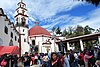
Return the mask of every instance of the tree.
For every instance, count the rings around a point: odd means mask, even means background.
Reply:
[[[74,31],[73,27],[69,26],[71,27],[68,27],[68,32],[67,39],[69,37],[73,37],[74,35]]]
[[[62,36],[64,36],[68,35],[68,33],[65,28],[62,33]]]
[[[60,27],[59,26],[56,30],[56,34],[60,34],[58,35],[62,34]]]
[[[91,34],[95,29],[92,28],[87,25],[84,27],[84,34],[86,35],[87,34]]]
[[[78,25],[77,26],[74,33],[75,33],[75,36],[79,36],[84,34],[84,28],[82,26]]]
[[[80,1],[85,1],[92,4],[96,6],[98,6],[100,2],[100,0],[77,0]]]
[[[56,28],[54,27],[52,28],[53,36],[56,30]]]
[[[96,29],[96,33],[100,32],[100,28],[98,29]]]

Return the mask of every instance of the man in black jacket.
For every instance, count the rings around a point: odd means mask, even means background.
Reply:
[[[31,58],[28,54],[28,52],[25,52],[25,55],[23,60],[24,64],[24,67],[30,67],[30,64],[32,60]]]

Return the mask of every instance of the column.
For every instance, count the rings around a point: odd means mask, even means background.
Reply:
[[[100,36],[98,36],[98,43],[100,47]]]
[[[67,44],[67,50],[70,50],[70,45],[68,41]]]
[[[82,52],[84,49],[84,48],[82,40],[80,38],[80,45]]]

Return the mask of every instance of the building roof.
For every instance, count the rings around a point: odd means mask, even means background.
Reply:
[[[86,35],[79,36],[70,38],[68,38],[64,40],[62,40],[62,42],[72,42],[82,40],[86,41],[84,40],[96,39],[99,37],[100,37],[100,32],[96,33],[94,33]],[[61,41],[58,41],[55,43],[59,42]]]
[[[37,25],[39,24],[36,22],[36,26],[32,27],[29,31],[29,36],[31,36],[42,35],[51,36],[51,34],[45,29]]]

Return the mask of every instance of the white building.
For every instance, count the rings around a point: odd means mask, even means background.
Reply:
[[[30,46],[34,46],[32,47],[37,46],[38,48],[38,53],[39,53],[55,52],[55,51],[57,52],[58,51],[58,47],[56,43],[55,44],[56,38],[53,37],[52,39],[52,35],[45,29],[41,27],[40,27],[38,22],[37,21],[35,26],[33,26],[29,31],[28,24],[28,17],[27,13],[26,4],[21,0],[22,1],[17,4],[18,6],[16,10],[16,14],[14,18],[15,18],[15,25],[12,23],[10,21],[7,16],[6,16],[1,8],[0,9],[0,45],[6,46],[15,45],[19,47],[21,47],[21,55],[25,53],[26,52],[30,52]]]
[[[44,53],[57,51],[56,47],[56,43],[55,43],[53,38],[53,41],[51,37],[53,36],[47,31],[47,30],[43,28],[38,25],[38,22],[36,22],[36,25],[32,27],[29,31],[29,36],[31,40],[31,44],[34,46],[38,46],[38,52],[40,53]]]
[[[1,45],[6,46],[14,46],[12,45],[17,46],[19,46],[19,41],[18,43],[19,35],[19,34],[16,29],[13,23],[11,22],[10,21],[6,15],[4,13],[2,8],[0,8],[0,46],[3,46]]]

